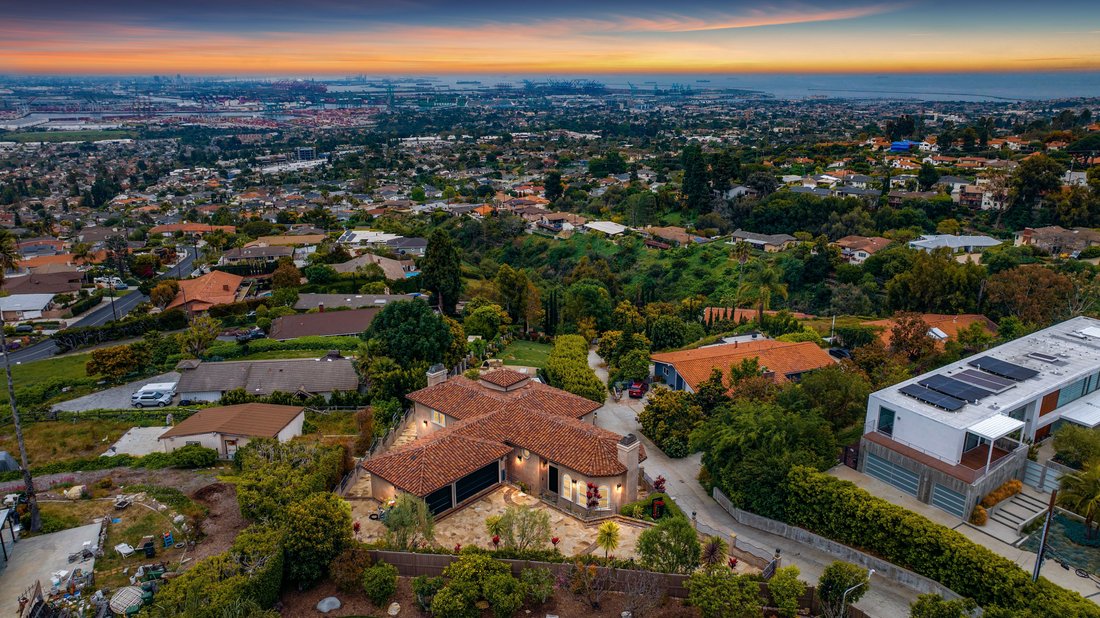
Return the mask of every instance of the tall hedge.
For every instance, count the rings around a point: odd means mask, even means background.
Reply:
[[[937,581],[963,596],[970,597],[987,609],[998,608],[1014,615],[1100,617],[1100,607],[1076,593],[1059,587],[1042,578],[1036,583],[1031,582],[1029,574],[1011,561],[971,541],[959,533],[882,499],[875,497],[851,483],[808,468],[795,467],[788,476],[784,493],[786,497],[786,522],[875,555]]]
[[[171,580],[156,593],[153,604],[145,607],[140,615],[146,618],[164,618],[182,616],[197,618],[221,618],[229,614],[243,601],[254,601],[263,608],[269,608],[277,601],[281,590],[284,564],[283,551],[283,533],[280,528],[251,526],[240,533],[228,551],[202,560],[178,577]]]
[[[605,386],[588,364],[588,344],[581,335],[562,335],[555,338],[545,369],[548,380],[551,385],[602,404],[607,396]]]
[[[154,315],[146,315],[138,317],[131,317],[118,321],[113,321],[101,326],[74,327],[58,331],[51,336],[62,353],[105,342],[142,336],[145,332],[150,330],[169,331],[185,328],[188,321],[187,316],[181,309],[174,309]]]

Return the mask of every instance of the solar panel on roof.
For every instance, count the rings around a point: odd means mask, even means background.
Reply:
[[[965,401],[977,401],[994,394],[990,391],[943,375],[933,375],[919,382],[919,384],[936,391]]]
[[[1022,381],[1036,376],[1040,372],[1005,361],[991,357],[986,356],[968,362],[969,365],[981,369],[990,373],[1017,381]]]
[[[899,392],[930,405],[944,409],[948,411],[956,411],[964,406],[966,402],[961,400],[916,384],[912,384],[900,388]]]
[[[966,369],[952,375],[954,379],[974,385],[994,393],[1000,393],[1015,386],[1015,382],[992,374],[983,372],[976,369]]]

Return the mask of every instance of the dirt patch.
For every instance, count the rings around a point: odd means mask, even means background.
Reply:
[[[234,485],[217,482],[200,488],[190,496],[208,509],[208,514],[201,524],[202,539],[189,556],[195,561],[223,552],[231,546],[235,537],[249,524],[240,514]]]
[[[285,592],[281,599],[282,606],[281,615],[285,618],[313,618],[324,615],[315,609],[317,603],[325,597],[335,596],[343,602],[341,608],[326,615],[331,617],[368,616],[385,616],[388,607],[377,608],[361,593],[345,593],[338,590],[332,582],[325,582],[312,589],[300,592]],[[583,601],[568,592],[558,591],[546,604],[539,606],[526,606],[515,615],[537,617],[552,613],[563,618],[606,617],[620,617],[625,608],[626,596],[620,593],[607,593],[603,599],[599,610],[593,610]],[[427,617],[416,607],[411,588],[411,578],[399,577],[398,590],[394,600],[401,605],[400,617]],[[679,599],[668,599],[662,607],[652,612],[651,616],[665,618],[696,618],[700,615],[696,609],[684,606]],[[481,618],[490,618],[492,614],[490,610],[484,610]]]

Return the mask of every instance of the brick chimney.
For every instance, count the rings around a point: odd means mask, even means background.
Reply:
[[[427,386],[430,387],[445,382],[447,379],[447,372],[446,367],[442,364],[437,364],[430,367],[427,373]]]
[[[616,446],[618,460],[626,468],[626,472],[622,490],[619,496],[619,505],[637,501],[638,484],[640,476],[639,471],[639,456],[640,442],[632,432],[620,439]]]
[[[223,290],[225,291],[229,291],[229,289],[230,289],[228,284],[223,284]]]

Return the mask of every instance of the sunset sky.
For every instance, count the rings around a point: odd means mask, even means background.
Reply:
[[[536,73],[722,72],[735,73],[789,72],[974,71],[1100,70],[1100,1],[941,0],[675,1],[642,0],[602,2],[570,0],[547,2],[500,1],[376,0],[202,0],[189,2],[158,0],[0,0],[0,73],[288,75]]]

